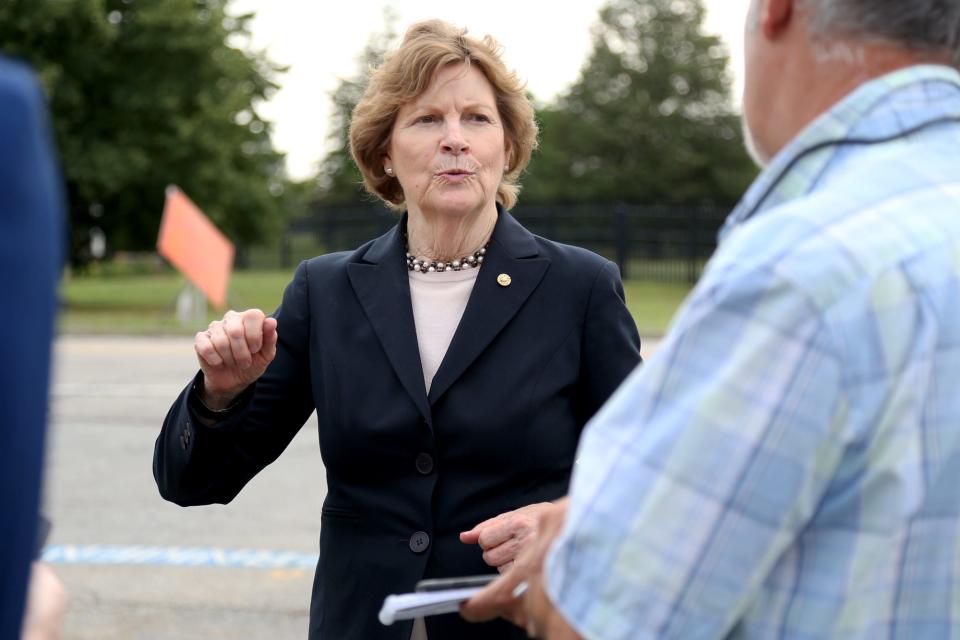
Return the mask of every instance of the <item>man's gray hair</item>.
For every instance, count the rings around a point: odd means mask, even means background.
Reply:
[[[960,64],[960,0],[799,0],[799,4],[807,12],[812,33],[831,37],[849,37],[868,40],[874,39],[892,42],[919,51],[950,51],[955,64]]]

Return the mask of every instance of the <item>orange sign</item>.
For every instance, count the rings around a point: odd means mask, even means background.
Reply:
[[[158,251],[196,286],[217,307],[223,308],[226,303],[227,287],[235,253],[235,247],[186,195],[175,186],[167,188],[166,199],[157,244]]]

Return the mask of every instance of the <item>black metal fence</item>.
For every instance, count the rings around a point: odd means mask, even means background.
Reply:
[[[556,241],[588,248],[616,262],[625,278],[680,282],[696,281],[715,246],[717,233],[728,212],[727,207],[684,207],[619,204],[614,205],[586,205],[518,206],[512,212],[522,224],[535,233]],[[366,206],[316,207],[310,216],[291,222],[282,243],[280,260],[283,267],[287,267],[304,254],[351,249],[381,234],[396,222],[397,215],[384,207],[372,204]]]

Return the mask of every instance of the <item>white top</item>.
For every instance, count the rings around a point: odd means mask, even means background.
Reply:
[[[463,314],[480,268],[471,268],[458,271],[449,271],[434,273],[409,272],[409,278],[412,306],[426,391],[429,392],[433,379],[443,359]]]

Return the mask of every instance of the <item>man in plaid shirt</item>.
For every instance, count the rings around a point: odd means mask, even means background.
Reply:
[[[766,168],[730,217],[715,255],[654,356],[630,377],[585,430],[568,500],[540,521],[540,535],[509,573],[462,609],[472,619],[501,614],[547,638],[960,638],[960,73],[960,3],[955,0],[753,0],[747,21],[744,111],[751,147]],[[528,583],[524,596],[510,595],[522,579]]]

